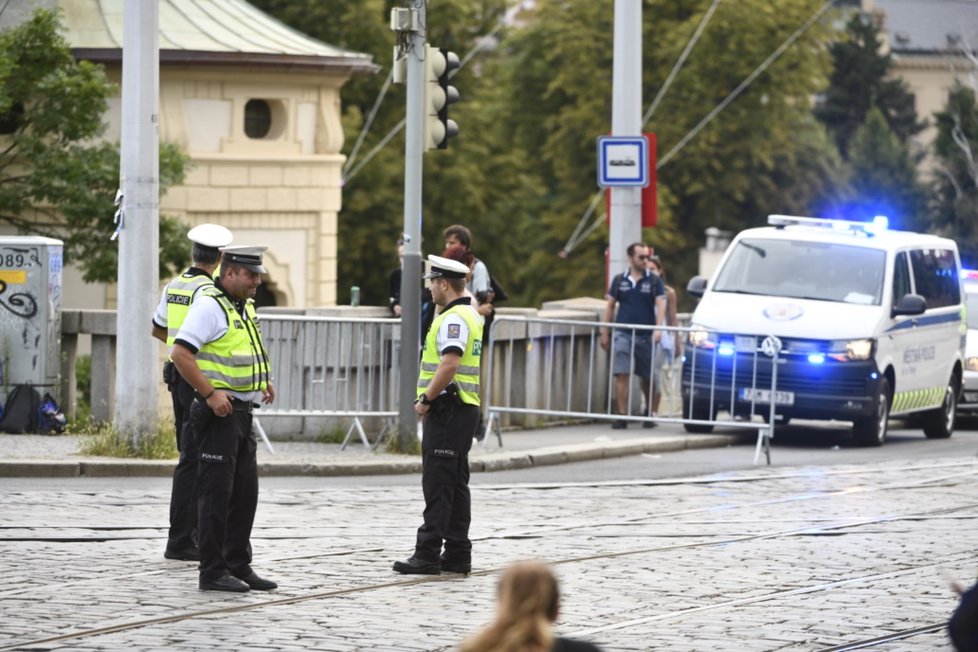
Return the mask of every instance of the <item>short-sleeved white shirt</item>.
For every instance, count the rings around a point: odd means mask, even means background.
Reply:
[[[188,314],[176,336],[176,340],[189,344],[199,351],[206,344],[222,337],[228,330],[227,315],[217,300],[209,296],[205,296],[191,304]],[[261,391],[249,392],[239,392],[231,390],[223,390],[244,401],[257,402],[261,396]]]
[[[436,344],[439,355],[443,355],[448,349],[458,349],[459,355],[463,355],[469,339],[469,327],[463,318],[455,312],[448,312],[441,322],[436,337]],[[478,317],[482,318],[471,305],[462,305],[461,310],[470,310]]]

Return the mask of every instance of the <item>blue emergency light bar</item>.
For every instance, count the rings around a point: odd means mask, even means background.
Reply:
[[[888,219],[884,216],[875,216],[872,222],[860,222],[823,218],[804,217],[775,214],[770,214],[768,218],[768,224],[780,228],[788,226],[804,226],[833,229],[839,231],[847,231],[868,236],[872,236],[888,228]]]

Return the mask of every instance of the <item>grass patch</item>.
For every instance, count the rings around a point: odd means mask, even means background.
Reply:
[[[176,447],[175,430],[173,425],[161,420],[155,432],[151,432],[134,442],[129,437],[118,431],[110,424],[94,422],[90,418],[73,422],[69,429],[70,433],[83,437],[81,451],[82,455],[165,460],[177,458],[179,454]]]
[[[395,454],[412,455],[421,456],[421,442],[416,436],[412,436],[408,441],[408,445],[406,449],[401,446],[399,434],[397,431],[388,435],[384,448],[386,452]]]
[[[327,430],[322,431],[315,439],[316,443],[329,444],[342,444],[346,436],[346,429],[340,426],[335,426]]]

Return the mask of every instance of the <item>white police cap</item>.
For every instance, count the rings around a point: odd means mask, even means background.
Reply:
[[[225,227],[216,224],[206,223],[194,227],[187,234],[188,238],[195,243],[206,247],[215,248],[219,248],[229,245],[233,240],[233,235],[230,230]]]
[[[262,262],[262,255],[269,248],[266,246],[257,245],[255,246],[230,246],[220,247],[223,254],[222,262],[227,263],[235,263],[253,272],[266,275],[267,271]]]
[[[465,264],[454,260],[430,254],[427,258],[430,267],[430,271],[422,277],[426,279],[447,278],[465,278],[470,270]]]

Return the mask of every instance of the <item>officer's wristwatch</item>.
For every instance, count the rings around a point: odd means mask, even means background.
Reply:
[[[416,403],[419,403],[423,405],[431,405],[431,402],[428,397],[426,393],[422,393],[417,397]]]

